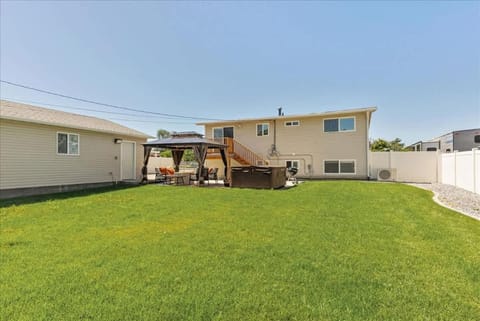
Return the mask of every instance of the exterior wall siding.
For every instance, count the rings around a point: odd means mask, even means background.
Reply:
[[[145,140],[125,136],[88,131],[16,121],[0,119],[0,189],[7,189],[75,184],[85,184],[105,182],[114,182],[120,180],[120,144],[114,144],[114,138],[121,138],[126,141],[136,141],[136,177],[140,180],[143,157],[143,148],[142,144]],[[80,135],[80,155],[57,155],[57,132],[75,133]]]
[[[480,143],[475,143],[474,137],[477,135],[480,135],[480,129],[473,129],[475,130],[470,130],[455,132],[453,134],[453,150],[462,151],[469,151],[473,148],[480,148]]]
[[[213,127],[234,127],[234,139],[246,146],[273,165],[284,165],[287,160],[299,160],[299,167],[298,177],[315,178],[366,178],[368,174],[367,161],[367,151],[368,133],[366,112],[348,114],[342,114],[341,118],[354,116],[356,120],[356,131],[346,132],[324,132],[323,125],[323,119],[336,118],[335,116],[317,117],[276,119],[276,129],[274,129],[274,120],[216,124],[205,124],[205,134],[207,138],[213,138]],[[355,160],[356,174],[324,174],[324,160]],[[270,123],[269,136],[256,137],[256,123]],[[300,126],[285,126],[286,120],[300,120]],[[274,142],[276,131],[276,154],[270,154],[271,148]]]

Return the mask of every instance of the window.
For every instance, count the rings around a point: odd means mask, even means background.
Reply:
[[[355,160],[325,160],[324,163],[324,173],[327,174],[355,174]]]
[[[72,155],[79,155],[79,135],[77,134],[61,133],[57,133],[57,153],[59,154]]]
[[[338,130],[338,119],[328,119],[324,120],[324,132],[337,132]]]
[[[269,124],[267,123],[263,123],[261,124],[257,124],[257,136],[268,136],[269,134]]]
[[[476,143],[480,143],[480,135],[475,135],[474,138],[474,142]]]
[[[300,124],[299,120],[296,120],[292,121],[286,121],[285,124],[286,127],[297,126],[301,125]]]
[[[298,170],[299,166],[299,161],[297,160],[287,160],[286,162],[286,166],[287,170],[289,168],[297,168]]]
[[[437,148],[435,147],[429,147],[425,150],[428,151],[437,151]]]
[[[213,128],[213,137],[215,140],[222,139],[223,137],[223,128]]]
[[[355,117],[343,117],[345,118],[325,119],[324,122],[324,132],[328,132],[349,131],[355,131]]]
[[[231,138],[235,137],[233,135],[234,128],[232,127],[214,127],[213,130],[213,139],[219,141],[223,142],[223,138]]]

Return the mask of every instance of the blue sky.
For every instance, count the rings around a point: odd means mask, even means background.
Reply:
[[[379,109],[373,116],[371,136],[392,139],[398,136],[408,143],[421,139],[427,139],[452,130],[480,127],[480,2],[171,2],[35,2],[1,1],[0,79],[98,101],[159,112],[210,118],[231,119],[275,115],[277,107],[282,106],[286,114],[298,114],[376,105]],[[203,131],[188,119],[161,119],[151,116],[116,115],[54,107],[63,110],[107,118],[153,135],[157,129]],[[116,110],[38,93],[2,84],[0,94],[4,98],[110,111]]]

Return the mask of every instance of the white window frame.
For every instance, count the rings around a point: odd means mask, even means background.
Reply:
[[[298,120],[293,120],[289,121],[285,121],[284,124],[285,127],[296,127],[300,126],[300,121]],[[294,124],[295,123],[297,124]]]
[[[343,116],[345,117],[340,117],[324,118],[322,123],[323,127],[323,132],[328,134],[335,133],[341,133],[352,132],[356,132],[356,116]],[[353,118],[354,122],[354,126],[353,130],[340,130],[340,120],[343,119],[347,119],[349,118]],[[333,120],[336,119],[338,120],[338,130],[336,131],[325,131],[325,121],[328,120]]]
[[[76,133],[62,132],[58,131],[60,132],[56,132],[56,154],[60,156],[80,156],[80,134]],[[67,153],[59,153],[58,150],[58,135],[61,134],[67,135]],[[74,135],[78,136],[78,152],[77,154],[73,154],[69,153],[69,139],[70,135]]]
[[[323,174],[326,175],[356,175],[357,172],[355,171],[357,170],[356,159],[324,159],[323,162]],[[337,173],[326,173],[325,170],[325,162],[327,162],[328,161],[338,161],[339,163],[339,172]],[[353,162],[354,164],[354,172],[352,173],[341,173],[341,162]]]
[[[266,137],[270,136],[270,123],[256,123],[255,130],[257,138],[258,137]],[[263,134],[263,125],[267,125],[268,127],[268,134],[266,135]],[[258,125],[262,125],[262,135],[258,135]]]
[[[222,139],[223,137],[223,127],[212,127],[212,136],[211,136],[214,141],[215,137],[215,129],[222,129]]]
[[[291,163],[295,162],[297,163],[297,167],[295,168],[299,169],[300,167],[300,161],[298,160],[292,160],[288,159],[290,160],[285,160],[285,165],[288,169],[287,162],[293,162]]]

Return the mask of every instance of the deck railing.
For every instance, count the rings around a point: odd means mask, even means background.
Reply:
[[[228,146],[227,149],[229,153],[233,153],[247,162],[252,165],[256,165],[261,162],[263,162],[263,158],[261,157],[246,146],[242,144],[236,140],[232,138],[224,138],[225,144]]]

